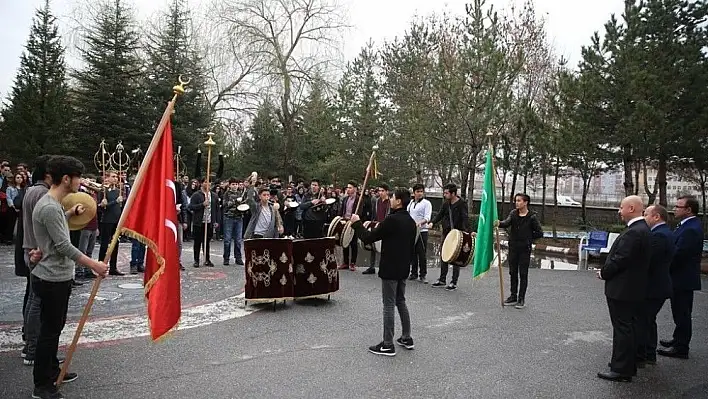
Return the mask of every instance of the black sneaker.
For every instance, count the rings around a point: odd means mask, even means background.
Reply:
[[[374,274],[376,273],[376,269],[374,267],[370,267],[361,273],[364,274]]]
[[[185,268],[181,262],[180,261],[179,267],[181,271],[185,271]]]
[[[439,280],[435,282],[430,286],[435,287],[445,287],[446,285],[446,283]]]
[[[235,261],[235,265],[238,266],[244,266],[244,264],[243,260],[239,259]]]
[[[33,366],[35,361],[33,360],[35,359],[28,358],[24,358],[23,360],[23,364],[26,366]]]
[[[517,304],[517,297],[512,295],[505,300],[503,305],[506,306],[513,306]]]
[[[427,279],[426,280],[425,276],[421,276],[419,279],[420,282],[424,284],[428,284],[429,283]]]
[[[25,345],[21,351],[20,357],[24,359],[25,358],[27,357],[27,349]]]
[[[53,390],[49,390],[35,387],[33,391],[32,398],[37,399],[63,399],[66,397],[55,388]]]
[[[395,347],[392,345],[385,346],[383,342],[379,343],[379,344],[369,347],[369,351],[374,354],[388,356],[395,356]]]
[[[412,338],[403,339],[402,337],[396,340],[396,343],[401,346],[409,350],[413,350],[414,348],[414,343]]]
[[[199,268],[200,266],[198,261],[196,261],[195,263],[194,261],[193,267],[195,268]]]
[[[451,291],[455,290],[457,289],[457,285],[454,283],[450,283],[450,284],[446,286],[446,290]]]
[[[229,263],[229,259],[224,259],[223,264],[223,266],[227,266],[231,263]]]
[[[408,280],[414,280],[418,279],[418,276],[416,275],[411,274],[408,278]]]
[[[138,270],[137,266],[130,266],[130,273],[131,275],[135,275],[138,274]]]
[[[214,267],[214,264],[209,260],[207,260],[204,264],[204,266],[209,267]]]
[[[525,303],[524,299],[519,299],[515,306],[516,309],[523,309],[525,307]]]
[[[67,383],[72,382],[78,379],[78,377],[77,373],[69,372],[67,372],[64,377],[62,381],[62,383]],[[55,381],[58,377],[58,375],[57,374],[56,377],[54,379]]]

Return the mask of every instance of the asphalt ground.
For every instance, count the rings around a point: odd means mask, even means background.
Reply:
[[[310,300],[279,304],[275,312],[268,303],[254,308],[259,310],[241,317],[175,332],[168,340],[156,344],[143,337],[79,347],[71,368],[80,375],[78,380],[61,387],[67,398],[348,398],[708,398],[708,381],[705,371],[708,365],[708,296],[705,289],[695,294],[693,317],[693,341],[689,360],[659,358],[659,365],[641,370],[632,383],[615,383],[596,379],[596,373],[605,369],[611,353],[611,326],[601,283],[592,271],[530,270],[526,309],[502,308],[499,304],[499,277],[495,267],[482,280],[472,281],[469,268],[463,270],[458,290],[450,292],[416,282],[409,283],[407,291],[415,348],[412,352],[399,347],[395,357],[376,356],[367,351],[368,346],[381,342],[382,326],[381,291],[379,278],[342,270],[339,290],[330,301]],[[32,368],[22,366],[18,351],[0,352],[0,398],[29,398],[32,390]],[[659,337],[669,337],[673,328],[668,303],[658,316]],[[429,279],[437,277],[438,270],[432,270]],[[397,337],[401,330],[397,319]]]

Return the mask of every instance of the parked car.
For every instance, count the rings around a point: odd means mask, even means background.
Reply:
[[[570,198],[572,197],[559,195],[557,198],[557,205],[570,206],[581,206],[581,203]]]

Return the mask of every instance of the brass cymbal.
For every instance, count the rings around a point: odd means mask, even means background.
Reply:
[[[97,210],[97,205],[95,200],[89,194],[82,192],[78,192],[67,195],[62,201],[62,206],[66,212],[78,204],[82,204],[85,210],[81,215],[71,215],[68,220],[69,228],[71,231],[83,229],[93,218],[96,214]]]

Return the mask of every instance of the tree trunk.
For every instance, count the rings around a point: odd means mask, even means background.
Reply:
[[[524,193],[528,193],[527,189],[528,173],[529,172],[527,172],[523,174],[523,191]]]
[[[582,174],[583,180],[583,187],[581,203],[581,214],[583,226],[587,231],[588,227],[587,212],[586,205],[587,195],[589,190],[589,186],[592,179],[592,173]]]
[[[667,191],[666,193],[667,185],[667,162],[665,154],[660,153],[658,158],[657,181],[659,188],[659,204],[667,208]]]
[[[553,205],[552,224],[553,240],[557,239],[557,222],[558,200],[557,202],[558,194],[558,183],[560,171],[560,160],[556,158],[556,162],[554,174],[554,182]]]
[[[632,195],[634,192],[634,188],[632,172],[632,166],[633,162],[632,157],[632,149],[631,144],[626,144],[628,145],[623,146],[623,156],[624,178],[624,182],[623,184],[626,196]]]
[[[541,224],[545,224],[545,211],[546,205],[547,175],[544,167],[544,169],[542,177],[542,198],[541,217],[540,215],[541,220]]]
[[[656,200],[657,190],[658,185],[657,184],[656,180],[655,179],[654,185],[654,189],[652,190],[649,189],[646,162],[643,165],[643,182],[645,191],[648,197],[648,205],[650,205],[654,204]]]
[[[467,194],[468,202],[468,210],[469,214],[474,214],[474,193],[475,185],[476,167],[473,166],[470,171],[470,175]]]
[[[640,177],[641,165],[640,161],[636,161],[635,164],[635,170],[634,191],[633,195],[638,195],[639,193],[639,179]]]

